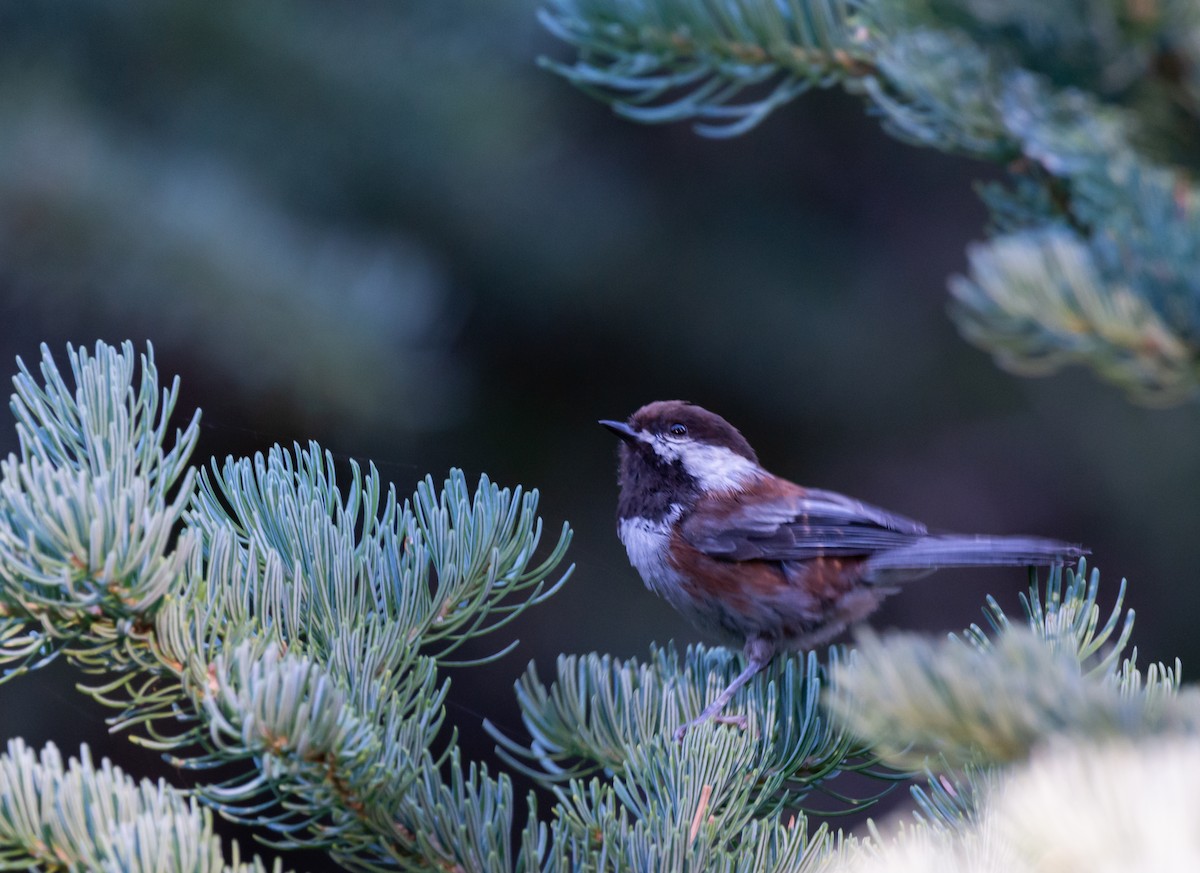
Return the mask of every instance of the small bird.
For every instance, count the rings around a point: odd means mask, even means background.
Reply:
[[[991,536],[930,533],[922,523],[831,491],[803,487],[767,472],[742,434],[720,416],[690,402],[657,401],[642,407],[626,421],[599,421],[620,438],[618,534],[643,582],[701,629],[723,640],[743,644],[748,666],[699,715],[679,728],[676,739],[710,718],[745,726],[744,717],[719,717],[735,693],[781,651],[807,649],[826,642],[875,610],[898,585],[946,567],[1056,565],[1088,554],[1080,545],[1029,536]]]

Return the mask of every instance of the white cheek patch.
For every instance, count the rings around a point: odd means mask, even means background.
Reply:
[[[725,490],[738,488],[760,475],[757,464],[725,447],[693,443],[681,452],[681,459],[685,470],[699,481],[704,490]]]
[[[757,464],[725,447],[685,440],[678,443],[678,457],[687,473],[695,478],[703,491],[717,491],[737,489],[762,475]]]
[[[649,445],[659,458],[668,463],[680,462],[687,473],[696,480],[703,491],[719,491],[736,489],[761,476],[762,472],[756,463],[726,447],[698,442],[689,438],[674,438],[664,435],[653,435],[639,432],[638,439]]]

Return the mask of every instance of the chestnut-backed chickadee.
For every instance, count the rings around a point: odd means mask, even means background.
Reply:
[[[677,740],[691,727],[718,715],[734,694],[780,651],[808,648],[828,641],[875,610],[896,585],[946,567],[991,566],[1046,566],[1073,560],[1087,552],[1078,545],[1036,537],[930,534],[923,524],[833,492],[802,487],[765,471],[743,435],[717,414],[683,401],[658,401],[642,407],[625,422],[600,421],[620,438],[618,534],[644,583],[703,630],[743,645],[748,665],[701,714],[678,729]],[[744,725],[744,718],[721,719]]]

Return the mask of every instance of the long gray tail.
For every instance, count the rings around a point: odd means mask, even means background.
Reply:
[[[941,568],[954,567],[1003,566],[1047,566],[1072,562],[1091,552],[1080,545],[1042,538],[1022,536],[948,535],[928,535],[907,545],[881,551],[870,557],[864,564],[865,578],[876,579],[905,575],[904,570],[920,575]]]

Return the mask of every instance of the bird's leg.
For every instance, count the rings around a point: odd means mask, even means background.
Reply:
[[[775,653],[775,646],[770,641],[755,637],[747,642],[744,651],[748,663],[745,669],[697,716],[679,727],[674,734],[675,741],[681,742],[689,729],[712,719],[721,723],[735,725],[743,729],[747,726],[745,715],[727,716],[720,715],[721,711],[727,706],[736,692],[740,689],[752,678],[769,664]]]

